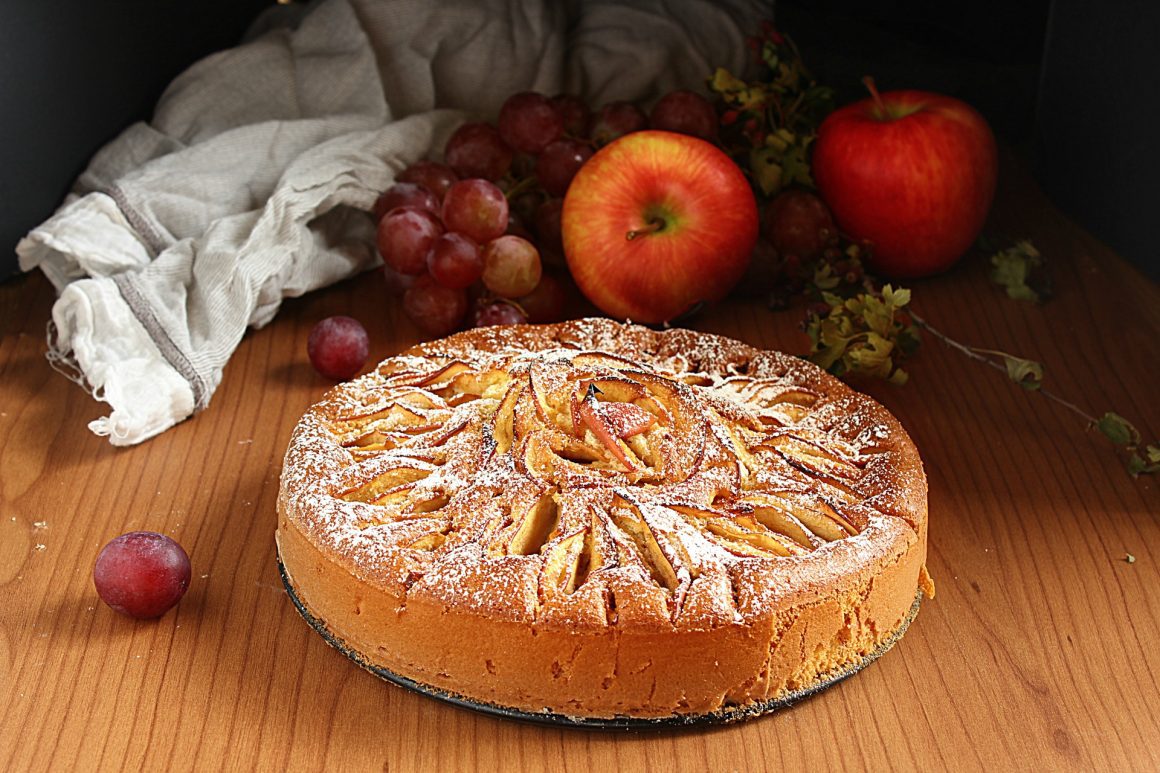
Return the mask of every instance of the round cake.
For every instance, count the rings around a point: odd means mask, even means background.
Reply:
[[[332,642],[377,674],[471,703],[533,715],[583,719],[734,717],[757,713],[849,673],[891,644],[909,621],[921,593],[934,594],[925,567],[928,493],[919,454],[898,421],[878,404],[803,360],[713,335],[680,329],[660,331],[591,318],[557,325],[483,328],[426,343],[384,361],[371,373],[334,388],[299,421],[288,447],[281,479],[277,544],[288,588],[307,616]]]

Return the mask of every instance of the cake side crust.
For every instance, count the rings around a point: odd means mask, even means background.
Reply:
[[[340,640],[365,661],[420,683],[500,707],[588,717],[695,715],[772,699],[809,687],[834,670],[863,659],[902,626],[914,600],[926,546],[899,531],[896,551],[823,594],[816,594],[736,624],[700,632],[644,631],[548,629],[485,617],[429,598],[411,598],[357,580],[345,567],[324,556],[292,522],[282,516],[277,534],[279,554],[298,599]]]

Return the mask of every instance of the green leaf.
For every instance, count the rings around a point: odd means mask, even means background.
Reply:
[[[910,356],[917,350],[921,343],[921,338],[918,327],[911,325],[899,331],[897,337],[897,344],[904,356]]]
[[[1007,374],[1010,379],[1025,389],[1030,390],[1038,390],[1042,386],[1043,372],[1043,366],[1035,361],[1018,357],[1005,353],[998,354],[1003,359]]]
[[[869,329],[881,336],[890,336],[894,322],[894,310],[885,303],[878,299],[870,296],[866,296],[863,315]]]
[[[908,305],[911,299],[911,291],[907,288],[899,288],[895,289],[888,284],[883,287],[882,294],[885,299],[896,308],[902,308]]]
[[[1097,422],[1097,427],[1102,434],[1115,444],[1121,446],[1137,446],[1141,440],[1137,429],[1123,417],[1113,412],[1106,412]]]
[[[886,372],[889,373],[891,362],[890,356],[894,347],[893,343],[875,332],[870,332],[864,345],[859,346],[851,350],[849,354],[852,365],[852,370],[876,374],[886,365]]]
[[[996,252],[989,258],[992,265],[990,276],[992,281],[1004,287],[1008,296],[1015,300],[1040,301],[1043,296],[1030,282],[1033,271],[1043,265],[1042,256],[1030,241],[1022,240],[1010,248]]]
[[[1128,469],[1133,477],[1137,477],[1141,474],[1154,474],[1160,472],[1160,448],[1153,446],[1149,446],[1146,452],[1142,456],[1139,450],[1129,456],[1127,463]]]
[[[783,169],[780,163],[780,153],[772,147],[761,147],[753,149],[750,153],[750,169],[754,179],[764,195],[771,196],[780,191],[784,183]]]
[[[845,352],[845,343],[836,343],[825,347],[811,354],[810,358],[815,364],[824,369],[832,371],[832,367],[841,360]]]
[[[767,133],[763,146],[757,147],[749,153],[749,168],[764,194],[770,196],[792,183],[813,188],[813,177],[810,173],[810,145],[813,141],[813,134],[802,135],[783,128]],[[777,165],[777,178],[762,183],[763,175],[758,166]],[[767,190],[767,185],[775,186]]]
[[[842,306],[844,302],[843,298],[833,293],[826,291],[824,288],[821,294],[823,302],[825,303],[833,309]]]
[[[840,282],[840,278],[834,274],[832,268],[829,263],[823,262],[815,268],[813,280],[818,289],[823,291],[823,299],[826,295],[825,291],[831,290],[838,286]],[[840,298],[837,303],[827,302],[832,306],[841,304]]]
[[[777,70],[780,62],[779,61],[777,48],[773,43],[767,42],[763,45],[761,55],[763,60],[771,70]]]
[[[740,92],[746,89],[746,84],[742,81],[731,74],[728,70],[718,67],[710,79],[708,84],[710,89],[720,94],[726,94]]]
[[[1007,294],[1011,299],[1018,300],[1023,300],[1033,302],[1038,302],[1040,298],[1039,294],[1024,284],[1016,287],[1007,286]]]
[[[783,138],[788,135],[789,139],[785,147],[781,152],[779,160],[783,170],[783,184],[789,184],[796,183],[810,188],[814,187],[808,153],[808,148],[813,139],[813,135],[795,135],[783,130],[782,134]]]
[[[849,342],[852,337],[849,327],[843,319],[830,317],[821,322],[820,329],[820,340],[823,345],[828,346],[832,346],[840,344],[844,348]]]

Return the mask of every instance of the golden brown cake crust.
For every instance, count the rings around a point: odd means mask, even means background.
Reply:
[[[363,660],[423,684],[498,706],[584,717],[698,715],[769,700],[809,686],[872,652],[903,624],[919,587],[926,548],[926,483],[918,453],[898,422],[882,407],[806,362],[718,336],[678,329],[659,332],[602,319],[552,325],[479,329],[421,345],[381,363],[373,373],[337,387],[302,417],[287,450],[279,499],[278,549],[292,588],[311,613]]]

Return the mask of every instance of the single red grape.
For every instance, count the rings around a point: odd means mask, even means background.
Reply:
[[[551,196],[564,196],[571,181],[579,169],[594,153],[589,145],[573,139],[561,139],[549,144],[538,158],[536,166],[536,176],[542,187]]]
[[[509,228],[512,221],[517,221],[519,225],[526,227],[534,221],[537,209],[542,200],[542,195],[535,191],[525,191],[509,199]]]
[[[588,133],[590,138],[600,147],[623,135],[644,129],[648,124],[648,120],[644,113],[632,103],[623,101],[616,101],[604,105],[597,114],[593,116],[592,124]]]
[[[450,186],[460,178],[451,167],[434,161],[423,160],[411,165],[398,176],[398,181],[418,184],[426,188],[437,196],[440,202]]]
[[[442,209],[443,221],[447,229],[461,233],[482,244],[503,234],[507,227],[509,216],[508,204],[504,193],[494,184],[482,179],[466,179],[453,184],[445,196]]]
[[[159,617],[173,607],[185,594],[191,578],[191,567],[188,555],[180,545],[172,539],[156,532],[138,531],[124,534],[113,539],[100,551],[93,569],[93,580],[98,594],[105,603],[117,612],[139,619]]]
[[[559,253],[563,252],[561,223],[563,200],[560,198],[552,198],[544,201],[537,208],[531,227],[536,235],[537,242],[543,249]]]
[[[477,306],[473,320],[474,327],[482,327],[498,325],[523,324],[528,321],[524,312],[515,305],[502,301],[496,301]]]
[[[512,235],[503,235],[485,244],[483,252],[484,266],[482,277],[484,285],[494,293],[504,298],[517,298],[531,292],[541,280],[542,267],[538,250],[532,243],[520,237]]]
[[[479,280],[483,269],[483,261],[479,245],[468,237],[456,232],[449,232],[438,238],[428,256],[428,269],[432,277],[442,285],[455,289],[465,288]]]
[[[307,353],[312,364],[321,375],[334,380],[343,381],[351,378],[361,370],[369,352],[369,337],[364,327],[359,321],[347,316],[332,316],[319,321],[310,332],[307,343]]]
[[[463,320],[468,308],[467,294],[464,290],[450,288],[440,284],[429,275],[423,275],[404,293],[403,310],[411,320],[422,332],[433,337],[443,336],[455,331]]]
[[[561,136],[564,130],[563,116],[557,106],[545,95],[535,92],[522,92],[510,96],[501,107],[498,118],[498,131],[504,142],[515,150],[532,154],[539,154],[549,144]]]
[[[493,181],[498,180],[506,173],[511,165],[513,156],[512,149],[503,141],[495,127],[485,123],[469,123],[462,126],[451,136],[445,148],[445,161],[460,178],[480,178]]]
[[[691,91],[679,90],[668,93],[657,102],[650,115],[650,125],[652,129],[664,130],[691,135],[712,142],[717,138],[719,126],[718,116],[712,104],[704,97]]]
[[[425,272],[427,255],[436,240],[445,230],[438,217],[425,209],[414,207],[400,207],[390,211],[379,223],[377,231],[377,244],[385,263],[396,271],[406,274],[419,274]]]
[[[791,189],[778,194],[766,207],[763,218],[763,233],[777,251],[783,256],[794,255],[803,260],[810,260],[817,257],[827,247],[837,243],[838,236],[831,212],[821,198],[807,190]]]
[[[591,118],[591,111],[587,104],[577,96],[570,94],[560,94],[551,99],[562,117],[565,135],[575,138],[586,138],[588,128]]]
[[[402,295],[415,281],[417,275],[409,274],[403,274],[394,270],[389,265],[383,264],[382,269],[385,282],[388,292],[394,295]]]
[[[393,209],[404,206],[410,206],[427,210],[434,214],[438,215],[440,210],[440,202],[437,196],[426,188],[415,183],[397,182],[381,194],[376,201],[373,208],[373,213],[376,223]]]
[[[568,299],[567,291],[564,284],[552,274],[544,272],[539,283],[530,293],[517,299],[518,303],[525,311],[530,322],[537,323],[555,322],[565,318]]]

